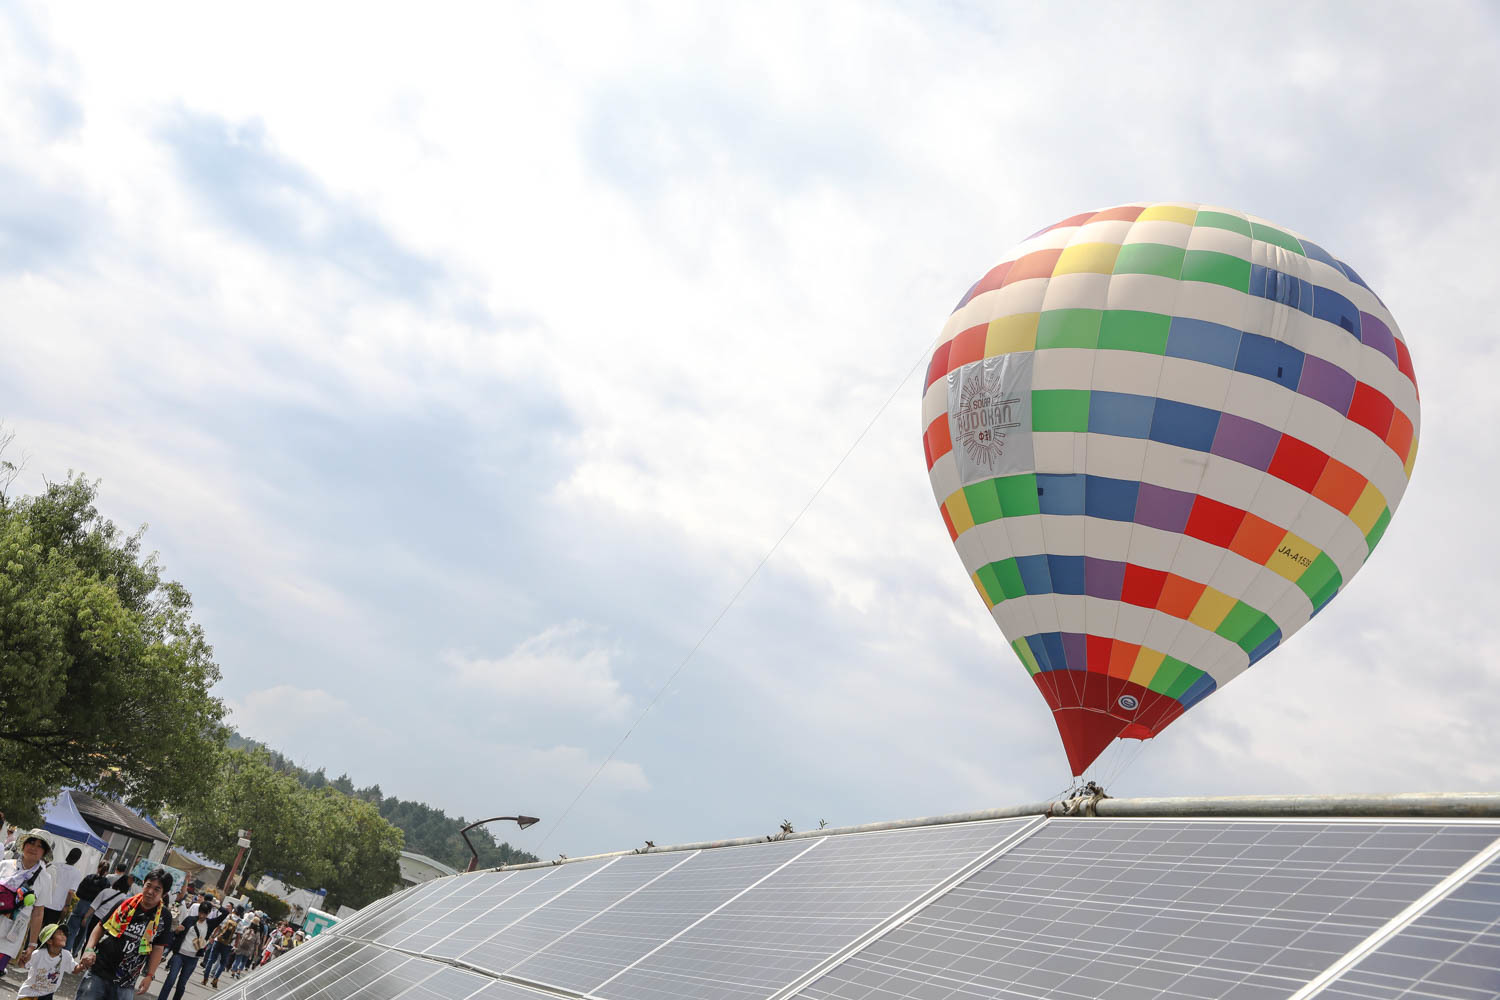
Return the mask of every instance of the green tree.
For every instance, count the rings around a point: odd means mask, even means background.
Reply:
[[[328,889],[327,906],[335,911],[340,905],[362,907],[394,890],[400,884],[399,857],[403,842],[401,832],[382,818],[373,804],[341,794],[330,788],[305,792],[315,804],[318,843],[328,870],[317,888]]]
[[[183,818],[177,839],[189,848],[228,865],[236,856],[239,829],[250,829],[252,848],[247,868],[251,873],[275,872],[281,880],[301,887],[324,876],[317,853],[315,819],[304,789],[295,779],[274,769],[265,751],[227,750],[214,774],[212,793],[177,810]]]
[[[226,735],[223,704],[209,693],[220,674],[201,628],[191,618],[191,596],[180,584],[164,579],[156,556],[141,553],[142,530],[126,536],[95,509],[99,485],[75,474],[35,496],[8,497],[4,492],[16,467],[8,465],[0,476],[0,802],[15,819],[32,820],[38,803],[64,785],[77,785],[155,811],[166,801],[192,802],[207,793]]]

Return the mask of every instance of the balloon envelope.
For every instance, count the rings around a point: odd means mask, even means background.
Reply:
[[[1116,737],[1147,739],[1285,641],[1343,589],[1380,540],[1405,490],[1416,454],[1420,407],[1410,355],[1389,310],[1351,267],[1293,231],[1232,210],[1186,203],[1141,203],[1073,216],[1026,239],[974,284],[952,312],[930,361],[923,400],[924,451],[941,513],[971,580],[1054,714],[1074,775],[1081,774]]]

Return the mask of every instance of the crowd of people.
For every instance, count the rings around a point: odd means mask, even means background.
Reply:
[[[274,921],[264,913],[223,899],[215,893],[183,885],[173,897],[173,874],[157,867],[136,884],[122,860],[111,867],[101,860],[93,874],[84,876],[77,866],[82,851],[73,848],[62,862],[54,862],[52,835],[40,829],[17,833],[0,862],[0,976],[12,965],[25,974],[16,997],[52,1000],[65,974],[82,971],[75,1000],[129,1000],[148,994],[165,960],[158,1000],[181,1000],[188,981],[201,968],[201,984],[217,990],[222,976],[234,979],[303,943],[305,934],[285,920]]]

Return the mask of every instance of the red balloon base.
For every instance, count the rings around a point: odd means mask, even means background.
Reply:
[[[1184,711],[1179,701],[1128,680],[1092,671],[1041,671],[1033,678],[1052,711],[1074,776],[1080,776],[1116,738],[1147,739],[1155,736]]]

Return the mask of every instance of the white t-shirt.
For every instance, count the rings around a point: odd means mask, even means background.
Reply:
[[[77,964],[71,953],[64,947],[55,958],[46,948],[40,948],[31,955],[27,965],[27,976],[17,995],[19,998],[48,996],[58,990],[62,976],[73,971]]]
[[[52,900],[45,908],[60,910],[66,906],[68,894],[76,891],[84,876],[83,872],[74,865],[64,863],[53,866],[52,872],[53,880],[53,893]]]
[[[200,924],[196,919],[193,924],[189,926],[183,937],[179,952],[183,957],[191,957],[196,955],[207,946],[207,940],[210,933],[205,922]]]
[[[0,916],[0,953],[14,957],[23,949],[33,907],[25,906],[10,915]],[[31,890],[38,902],[50,898],[52,891],[51,872],[43,865],[35,880],[31,884]],[[14,860],[0,861],[0,880],[17,873],[20,865]]]

